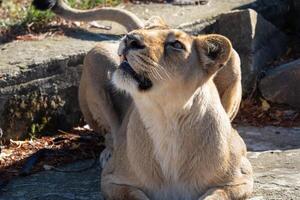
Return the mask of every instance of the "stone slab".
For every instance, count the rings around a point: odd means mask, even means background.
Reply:
[[[246,126],[239,126],[238,129],[241,135],[245,140],[250,151],[248,156],[253,166],[254,170],[255,183],[254,188],[254,193],[251,200],[296,200],[300,199],[300,128],[265,127],[261,128]],[[21,177],[14,180],[0,192],[0,200],[77,200],[102,200],[100,192],[100,175],[101,171],[97,166],[89,170],[78,173],[64,173],[49,171],[42,172],[26,177]],[[79,169],[90,165],[94,161],[82,161],[66,165],[63,169]]]
[[[59,129],[65,130],[73,126],[79,122],[81,115],[77,99],[78,88],[83,60],[87,52],[99,41],[116,39],[116,37],[103,35],[94,35],[89,33],[79,32],[75,32],[71,37],[59,36],[38,41],[15,41],[0,46],[0,127],[3,131],[3,139],[18,138],[22,138],[30,132],[34,133],[46,126],[52,126],[54,130]]]
[[[300,199],[300,127],[287,128],[267,126],[262,128],[254,127],[238,127],[239,132],[246,142],[248,150],[248,158],[249,158],[254,170],[254,194],[252,200],[296,200]]]

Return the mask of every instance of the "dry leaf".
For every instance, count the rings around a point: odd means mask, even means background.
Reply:
[[[75,26],[80,27],[81,26],[81,22],[77,21],[74,21],[72,22]]]
[[[3,159],[3,158],[11,156],[13,152],[12,150],[2,150],[2,152],[0,154],[0,158]]]
[[[261,109],[264,111],[268,111],[270,108],[271,107],[269,103],[265,100],[261,98],[260,97],[261,103]]]

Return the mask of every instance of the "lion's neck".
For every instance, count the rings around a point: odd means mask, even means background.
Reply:
[[[225,120],[226,125],[230,124],[229,120],[222,106],[216,89],[204,86],[198,88],[193,92],[188,95],[188,91],[176,91],[176,93],[181,92],[181,96],[179,97],[173,92],[170,94],[166,94],[162,97],[160,102],[151,97],[135,99],[135,103],[148,133],[153,142],[154,153],[157,160],[161,167],[164,174],[168,180],[177,180],[180,176],[179,169],[184,165],[184,161],[190,150],[190,155],[201,146],[203,147],[202,142],[208,139],[214,142],[213,146],[223,148],[222,144],[225,138],[221,135],[222,131],[219,125],[220,121]]]
[[[203,116],[210,112],[221,111],[222,115],[226,115],[221,103],[218,92],[212,81],[210,83],[203,86],[191,88],[169,88],[158,94],[152,95],[142,95],[134,98],[135,103],[137,107],[142,120],[147,128],[153,129],[160,129],[160,131],[166,131],[169,127],[175,132],[174,128],[178,127],[178,122],[185,123],[192,125],[194,123],[198,124],[204,118]],[[183,116],[193,116],[197,119],[193,119],[188,117],[184,120],[180,118]],[[164,92],[169,91],[171,92]]]

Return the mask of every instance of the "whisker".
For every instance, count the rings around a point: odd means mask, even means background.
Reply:
[[[142,61],[143,65],[147,66],[147,70],[149,73],[150,71],[152,75],[157,79],[162,79],[162,80],[164,79],[161,75],[156,69],[156,66],[151,63],[146,59],[148,58],[142,55],[138,55],[139,59],[143,60]],[[149,68],[146,64],[144,64],[145,62],[146,63],[151,66],[153,66]]]
[[[168,77],[166,78],[170,78],[169,73],[170,72],[167,72],[165,68],[155,61],[150,57],[146,56],[146,58],[150,60],[153,64],[156,64],[154,65],[158,67],[158,69],[159,69]]]
[[[156,68],[150,68],[144,63],[140,63],[143,65],[149,68],[146,70],[149,74],[150,74],[156,79],[162,79],[161,75],[154,69]]]
[[[160,74],[158,75],[162,78],[160,79],[166,79],[164,78],[163,78],[162,74],[158,72],[162,72],[167,78],[170,78],[169,73],[159,64],[149,57],[145,55],[140,55],[140,56],[144,62],[145,62],[154,67],[153,69],[155,70],[155,73]]]
[[[151,65],[150,63],[146,62],[141,56],[137,55],[134,57],[131,58],[135,61],[133,62],[137,62],[142,69],[146,72],[152,75],[154,78],[159,79],[157,76],[157,73],[154,73],[153,68],[150,67],[145,64],[145,62],[149,65]],[[142,62],[140,61],[141,59],[142,61]]]

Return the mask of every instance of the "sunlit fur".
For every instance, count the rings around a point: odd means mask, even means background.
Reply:
[[[105,166],[102,173],[101,189],[107,200],[123,199],[156,200],[173,200],[244,199],[250,196],[253,187],[252,170],[251,165],[246,157],[246,148],[242,139],[231,126],[230,119],[221,103],[220,96],[214,80],[215,76],[230,59],[233,51],[230,42],[225,37],[218,35],[190,36],[180,31],[169,29],[164,25],[157,24],[149,28],[134,31],[128,34],[138,34],[145,47],[141,49],[130,49],[126,55],[127,60],[136,73],[145,75],[152,81],[153,85],[149,90],[141,91],[137,88],[137,82],[119,68],[115,71],[112,79],[116,87],[129,93],[133,101],[121,123],[120,127],[117,131],[114,140],[112,157]],[[179,40],[185,47],[181,50],[167,47],[166,43]],[[125,45],[121,43],[120,48],[124,48]]]

